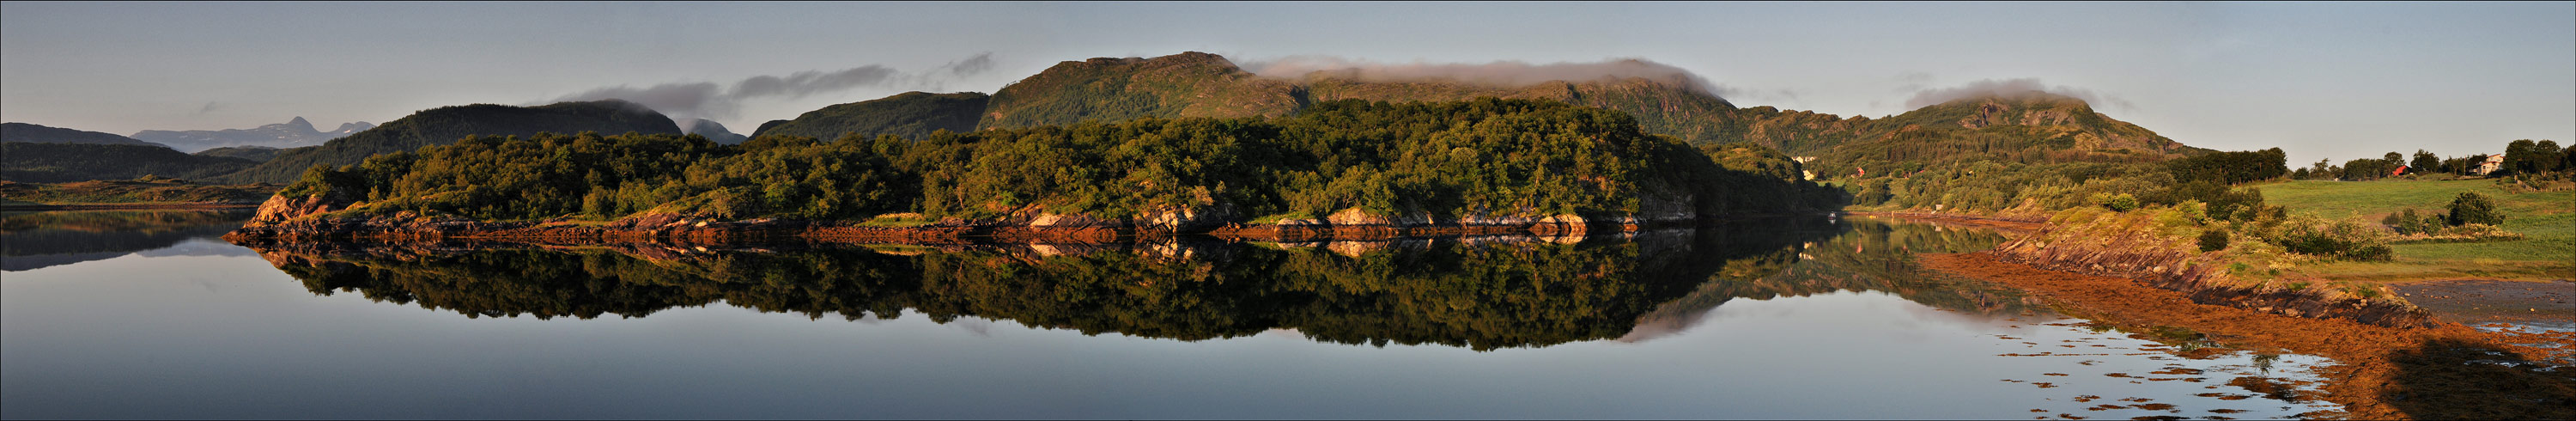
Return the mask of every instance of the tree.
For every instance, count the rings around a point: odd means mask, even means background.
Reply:
[[[2410,166],[2411,166],[2410,173],[2425,173],[2438,171],[2441,165],[2441,161],[2439,157],[2431,152],[2419,149],[2413,156]]]
[[[2537,166],[2534,162],[2536,157],[2534,153],[2536,145],[2532,140],[2524,139],[2510,142],[2506,148],[2503,171],[2516,174],[2532,172]]]
[[[2470,192],[2463,192],[2451,203],[2447,220],[2448,225],[2457,226],[2473,223],[2492,225],[2501,225],[2505,219],[2503,215],[2495,209],[2493,201],[2485,196]]]
[[[2551,140],[2541,140],[2536,143],[2530,152],[2532,156],[2530,160],[2533,172],[2557,171],[2571,169],[2564,164],[2563,151],[2557,143]]]

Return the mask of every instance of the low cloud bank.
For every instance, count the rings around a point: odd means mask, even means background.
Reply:
[[[896,87],[924,90],[940,90],[946,83],[989,71],[994,67],[990,52],[985,52],[920,72],[905,72],[874,64],[832,71],[805,71],[784,75],[760,75],[725,84],[710,81],[667,83],[639,87],[626,85],[597,88],[555,98],[544,102],[582,101],[617,99],[633,102],[664,114],[688,127],[686,122],[701,118],[715,120],[739,117],[742,104],[749,101],[776,99],[794,99],[864,87]]]
[[[2048,86],[2036,78],[2017,78],[2000,80],[1987,79],[1947,88],[1929,88],[1917,90],[1905,103],[1906,108],[1913,109],[1963,99],[1990,96],[2007,97],[2030,93],[2045,93],[2077,98],[2094,105],[2109,105],[2125,110],[2134,108],[2133,104],[2125,100],[2086,89],[2064,86]]]
[[[1386,63],[1329,56],[1292,56],[1287,58],[1247,63],[1241,67],[1263,77],[1298,79],[1317,72],[1364,81],[1378,82],[1450,81],[1498,86],[1522,86],[1556,80],[1580,82],[1608,79],[1643,78],[1721,96],[1730,91],[1684,69],[1641,59],[1616,59],[1597,62],[1563,62],[1547,64],[1534,64],[1518,61],[1497,61],[1483,64],[1414,62],[1410,63]]]

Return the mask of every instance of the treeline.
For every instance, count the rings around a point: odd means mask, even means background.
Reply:
[[[2529,175],[2576,171],[2576,148],[2563,148],[2553,140],[2523,140],[2508,142],[2499,166],[2489,169],[2483,167],[2490,155],[2482,154],[2445,158],[2421,149],[2410,155],[2392,151],[2377,159],[2354,159],[2338,165],[2327,159],[2322,159],[2311,166],[2294,171],[2291,176],[2297,179],[2336,179],[2350,181],[2365,181],[2401,175],[2433,174],[2502,176]]]
[[[451,214],[489,220],[518,220],[573,216],[608,219],[649,211],[742,219],[765,217],[851,219],[895,212],[917,212],[932,218],[992,218],[1041,212],[1124,219],[1154,212],[1232,208],[1241,216],[1315,218],[1353,207],[1378,215],[1427,214],[1440,217],[1628,214],[1652,212],[1767,213],[1831,209],[1841,205],[1840,191],[1799,180],[1793,160],[1757,145],[1718,145],[1703,151],[1667,137],[1644,134],[1627,114],[1554,102],[1487,99],[1462,102],[1397,104],[1343,101],[1318,104],[1291,118],[1156,119],[955,133],[941,130],[921,139],[849,136],[828,142],[793,136],[765,136],[734,146],[719,145],[692,135],[541,135],[525,138],[470,137],[453,145],[382,155],[352,166],[312,168],[281,195],[338,194],[369,203],[359,211]]]
[[[1943,211],[2040,213],[2096,204],[2121,210],[2194,201],[2210,204],[2212,213],[2254,212],[2262,210],[2260,193],[2252,189],[2231,187],[2240,184],[2276,179],[2288,173],[2283,152],[2276,148],[2257,151],[2213,152],[2160,163],[2134,162],[2086,162],[2030,163],[1993,159],[1946,163],[1884,177],[1861,179],[1843,187],[1854,194],[1855,205],[1903,208],[1929,208]]]

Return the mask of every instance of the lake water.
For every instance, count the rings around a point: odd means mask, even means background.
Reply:
[[[98,211],[0,214],[0,418],[1975,418],[2283,418],[2334,407],[2269,388],[2309,381],[2317,358],[2212,350],[2186,340],[2159,341],[2056,314],[2045,302],[1996,285],[1925,272],[1913,264],[1913,254],[1974,251],[2001,241],[1997,233],[1884,220],[1773,221],[1584,239],[1511,237],[1298,244],[1228,243],[1198,238],[1112,246],[877,246],[805,244],[560,247],[489,243],[288,245],[254,250],[215,238],[250,215],[242,211]]]

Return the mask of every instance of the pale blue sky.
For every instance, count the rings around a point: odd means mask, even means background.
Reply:
[[[2095,104],[2098,110],[2195,146],[2229,149],[2285,147],[2296,165],[2426,148],[2447,155],[2499,151],[2512,138],[2576,140],[2576,3],[1708,3],[1288,3],[777,3],[436,3],[36,3],[0,2],[0,119],[122,134],[148,129],[246,128],[303,115],[325,129],[346,121],[386,122],[420,109],[468,103],[528,104],[607,86],[738,81],[748,77],[879,65],[915,75],[989,51],[994,67],[982,73],[746,102],[733,115],[716,118],[739,131],[816,108],[918,89],[988,92],[1060,61],[1106,56],[1155,56],[1193,50],[1222,54],[1240,63],[1300,55],[1327,55],[1382,62],[1592,61],[1636,57],[1681,67],[1728,88],[1736,104],[1876,116],[1899,113],[1914,91],[1990,79],[2033,78],[2118,99],[2130,105]]]

